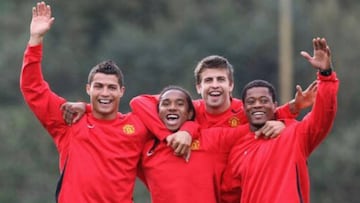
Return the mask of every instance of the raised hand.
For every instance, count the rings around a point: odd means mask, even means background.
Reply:
[[[301,55],[306,59],[307,59],[312,66],[317,69],[325,70],[331,68],[331,52],[329,46],[328,46],[325,38],[321,38],[317,37],[319,38],[314,38],[312,42],[313,42],[313,46],[314,50],[313,56],[310,56],[310,54],[304,51],[301,52]]]
[[[297,85],[296,87],[295,102],[294,102],[295,107],[299,113],[302,109],[304,109],[310,107],[314,102],[316,97],[317,87],[317,81],[315,80],[309,85],[305,91],[303,91],[300,85]]]
[[[29,44],[32,45],[36,45],[41,43],[44,36],[47,31],[50,30],[51,26],[52,25],[54,21],[54,17],[51,16],[51,9],[49,5],[47,5],[43,2],[38,2],[36,6],[32,8],[32,20],[30,26],[30,37]]]

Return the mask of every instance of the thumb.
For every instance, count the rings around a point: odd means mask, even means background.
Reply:
[[[255,131],[255,139],[258,139],[262,133],[261,130],[262,129]]]
[[[174,135],[173,134],[166,137],[167,146],[170,146],[172,143]]]
[[[302,93],[302,89],[300,85],[296,85],[296,89],[298,94],[301,94]]]
[[[79,121],[81,117],[78,113],[73,119],[72,123],[75,123]]]
[[[66,103],[64,103],[60,106],[60,110],[63,111],[66,109]]]
[[[191,153],[191,149],[190,147],[184,155],[184,158],[186,162],[189,162],[190,157]]]
[[[303,57],[309,61],[309,59],[310,61],[312,57],[309,55],[310,54],[304,51],[301,51],[300,53]]]

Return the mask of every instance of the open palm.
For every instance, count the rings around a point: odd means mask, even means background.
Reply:
[[[315,38],[314,40],[313,38],[314,55],[312,56],[306,52],[304,51],[301,52],[301,54],[304,58],[308,60],[311,65],[315,68],[320,68],[318,69],[324,70],[330,68],[331,54],[329,46],[328,46],[326,41],[325,38]]]
[[[43,36],[51,27],[54,21],[54,19],[55,18],[51,17],[51,8],[43,2],[36,4],[36,7],[33,8],[32,13],[32,20],[30,26],[30,34],[32,35]]]

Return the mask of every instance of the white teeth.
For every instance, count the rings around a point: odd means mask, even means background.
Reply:
[[[168,119],[178,119],[179,117],[179,116],[174,114],[170,114],[165,117]]]
[[[262,112],[253,112],[253,115],[264,115],[266,113]]]
[[[101,99],[98,101],[102,104],[108,104],[112,101],[105,99]]]
[[[221,92],[215,91],[214,92],[210,92],[210,94],[208,95],[213,96],[217,96],[221,95]]]

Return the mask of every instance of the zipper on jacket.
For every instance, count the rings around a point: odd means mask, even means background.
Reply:
[[[59,195],[62,187],[62,183],[66,167],[68,158],[66,158],[64,166],[61,174],[58,180],[56,189],[55,196],[56,203],[58,203],[59,199]]]

